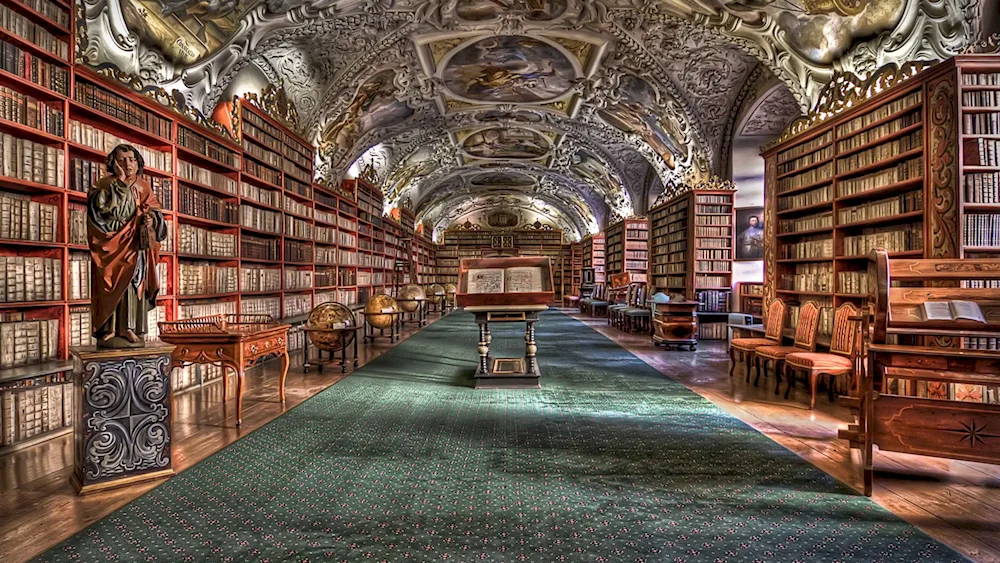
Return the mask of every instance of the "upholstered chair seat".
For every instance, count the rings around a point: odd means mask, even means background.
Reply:
[[[786,392],[786,399],[790,394],[791,388],[794,384],[796,372],[805,372],[808,377],[810,392],[810,409],[814,408],[817,382],[819,375],[829,376],[828,394],[832,401],[834,383],[836,376],[845,375],[850,376],[849,389],[856,392],[858,373],[856,368],[860,350],[860,309],[849,303],[845,303],[837,309],[834,320],[834,326],[829,353],[821,353],[798,351],[785,356],[785,370],[788,381]]]
[[[801,306],[798,322],[795,332],[793,346],[765,346],[759,347],[754,351],[755,361],[758,366],[762,368],[766,375],[769,361],[773,363],[776,376],[775,394],[779,394],[781,379],[786,357],[797,352],[806,352],[810,353],[815,351],[819,325],[819,306],[814,302],[810,301]],[[760,374],[760,370],[758,370],[758,381]]]
[[[761,346],[771,346],[775,345],[775,341],[770,339],[764,338],[747,337],[743,338],[735,338],[730,341],[730,346],[740,351],[752,351]]]
[[[763,338],[757,337],[733,338],[730,342],[729,352],[731,364],[730,369],[730,378],[734,374],[738,354],[745,363],[746,367],[746,382],[750,382],[750,367],[754,362],[754,352],[758,347],[772,345],[780,345],[785,324],[786,307],[782,299],[774,299],[770,304],[767,310],[767,316],[765,320],[765,334]],[[758,381],[760,372],[758,367]]]

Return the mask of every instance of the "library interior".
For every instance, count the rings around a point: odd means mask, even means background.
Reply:
[[[1000,562],[1000,0],[0,0],[0,562],[217,561]]]

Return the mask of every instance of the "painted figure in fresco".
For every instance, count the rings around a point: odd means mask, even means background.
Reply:
[[[524,103],[550,100],[560,96],[570,89],[577,74],[571,62],[554,46],[534,38],[504,35],[480,40],[463,48],[450,59],[444,69],[442,77],[449,90],[458,95],[479,101]]]
[[[142,347],[144,343],[142,336],[147,333],[147,312],[154,307],[159,290],[156,268],[159,258],[160,242],[166,239],[167,232],[160,206],[150,186],[142,177],[144,162],[138,151],[130,145],[118,145],[107,157],[106,168],[109,173],[90,189],[87,199],[87,234],[92,261],[91,278],[91,306],[93,334],[99,347],[112,348]]]
[[[762,259],[764,252],[764,231],[757,216],[750,216],[748,220],[749,224],[747,228],[739,234],[738,239],[740,250],[739,257],[747,259]]]
[[[538,134],[532,131],[521,129],[486,129],[472,134],[464,143],[465,151],[474,157],[485,158],[538,158],[545,155],[548,150],[546,141]]]

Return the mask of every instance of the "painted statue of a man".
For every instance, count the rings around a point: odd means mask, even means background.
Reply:
[[[130,145],[118,145],[107,157],[106,168],[109,174],[90,189],[87,202],[87,232],[92,261],[91,277],[92,325],[99,348],[130,348],[144,346],[143,335],[147,333],[147,312],[154,307],[159,290],[156,268],[159,258],[160,242],[166,239],[167,232],[160,206],[150,186],[142,177],[144,162],[138,151]]]

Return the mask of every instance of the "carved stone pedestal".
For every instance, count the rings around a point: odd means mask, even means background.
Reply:
[[[71,479],[78,493],[85,494],[173,475],[171,445],[171,388],[168,367],[173,346],[162,346],[117,350],[86,348],[72,349],[74,363],[75,413],[74,430],[75,452],[74,472]]]

